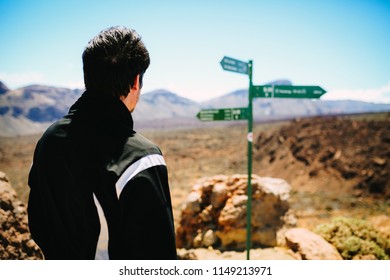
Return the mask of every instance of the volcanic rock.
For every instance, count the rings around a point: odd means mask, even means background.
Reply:
[[[309,230],[302,228],[295,228],[289,230],[285,233],[286,243],[288,247],[297,252],[301,255],[303,260],[341,260],[343,259],[340,254],[335,247],[326,241],[325,239]]]
[[[260,171],[268,176],[282,178],[288,181],[294,190],[300,188],[310,192],[333,191],[339,193],[343,192],[347,194],[352,193],[357,196],[373,196],[390,198],[390,113],[384,116],[366,120],[337,117],[330,117],[298,119],[273,131],[262,131],[254,143],[255,148],[254,159]]]
[[[182,208],[181,219],[177,231],[177,244],[179,248],[212,247],[222,249],[244,249],[246,238],[247,188],[247,175],[224,176],[220,175],[214,177],[201,179],[193,188]],[[252,236],[252,242],[254,246],[275,246],[277,242],[277,233],[285,224],[285,217],[289,209],[288,201],[290,189],[289,184],[281,179],[261,177],[253,174],[252,179],[252,216],[251,220]]]
[[[39,248],[32,239],[29,231],[26,207],[17,198],[16,192],[11,186],[8,179],[4,173],[0,171],[0,259],[17,259],[21,260],[26,259],[42,259],[43,256]]]

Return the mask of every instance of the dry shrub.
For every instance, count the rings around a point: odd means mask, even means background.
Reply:
[[[363,220],[351,218],[339,217],[332,220],[330,223],[322,224],[316,227],[314,231],[336,247],[344,259],[371,259],[390,260],[390,234],[385,234],[376,230],[371,224]]]

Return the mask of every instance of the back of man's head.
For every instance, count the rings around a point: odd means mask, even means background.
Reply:
[[[127,96],[132,86],[137,75],[140,75],[140,82],[142,86],[142,77],[150,63],[149,54],[140,37],[135,30],[130,29],[123,27],[112,27],[102,31],[89,42],[82,55],[83,61],[84,81],[86,90],[96,92],[96,94],[102,94],[114,96],[114,97]]]

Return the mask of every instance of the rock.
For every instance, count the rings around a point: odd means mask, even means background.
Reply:
[[[202,246],[203,235],[201,231],[199,231],[197,235],[195,237],[193,241],[193,245],[196,249],[197,248]]]
[[[252,222],[253,226],[260,228],[268,228],[281,227],[284,222],[283,219],[279,219],[286,213],[289,208],[288,200],[289,196],[290,189],[291,189],[287,182],[281,179],[273,178],[266,178],[268,177],[260,179],[258,189],[254,193],[254,197],[259,199],[255,199],[252,204],[253,210],[251,210],[255,213],[260,213],[252,218]]]
[[[386,160],[382,158],[378,157],[374,157],[373,159],[372,157],[372,162],[377,165],[379,166],[383,166],[386,165]]]
[[[4,173],[0,171],[0,259],[42,259],[43,255],[39,248],[31,238],[29,231],[26,207],[17,198],[16,193],[10,184],[8,179]]]
[[[210,229],[206,231],[203,237],[202,244],[204,247],[208,247],[214,245],[216,243],[217,239],[217,237],[213,230]]]
[[[247,195],[240,195],[238,196],[234,196],[228,199],[225,206],[222,210],[218,219],[218,224],[227,228],[236,227],[246,227],[246,209]]]
[[[246,240],[246,228],[245,228],[239,227],[241,228],[230,228],[225,230],[225,231],[221,230],[216,232],[217,237],[218,237],[221,242],[222,246],[223,249],[227,247],[228,247],[233,250],[238,249],[243,249],[245,248]]]
[[[200,209],[200,207],[201,197],[199,193],[195,191],[194,191],[190,193],[190,194],[187,198],[182,209],[183,213],[184,213],[190,214],[198,212]]]
[[[226,185],[221,183],[218,183],[214,185],[211,196],[211,204],[214,208],[218,208],[222,206],[226,202],[227,194],[227,190]]]
[[[368,255],[356,255],[351,259],[354,260],[377,260],[377,257],[376,259],[375,255],[370,254]]]
[[[178,255],[178,259],[183,260],[246,260],[246,251],[226,251],[222,252],[211,248],[205,248],[187,249],[181,248],[177,250]],[[301,256],[298,254],[293,252],[289,249],[282,247],[276,247],[272,248],[265,248],[263,249],[259,248],[250,250],[250,259],[253,260],[300,260]]]
[[[320,236],[306,229],[302,228],[295,228],[289,230],[285,233],[286,243],[289,248],[296,252],[300,254],[304,260],[341,260],[343,259],[335,247],[329,243],[324,239]]]
[[[248,197],[247,192],[247,176],[238,174],[231,176],[218,176],[202,179],[194,186],[182,208],[181,219],[177,228],[176,240],[178,248],[184,248],[212,247],[222,249],[236,249],[240,250],[246,248],[246,218]],[[283,179],[267,178],[252,175],[252,217],[251,221],[252,233],[252,245],[257,246],[277,246],[277,233],[285,224],[285,220],[292,220],[284,217],[289,209],[288,202],[290,187]]]
[[[197,255],[193,252],[191,251],[187,251],[182,249],[178,249],[177,252],[178,260],[198,260],[198,259]]]
[[[209,205],[209,206],[202,210],[202,211],[199,215],[200,219],[204,222],[210,222],[212,219],[211,214],[210,214],[212,210],[212,205]]]

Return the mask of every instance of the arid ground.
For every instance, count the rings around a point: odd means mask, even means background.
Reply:
[[[297,225],[311,229],[338,216],[360,218],[370,221],[380,230],[390,233],[390,113],[366,115],[316,118],[290,121],[283,121],[263,124],[259,123],[254,125],[253,173],[262,176],[284,178],[292,187],[290,202],[297,220]],[[175,221],[179,222],[181,206],[193,185],[202,177],[223,174],[229,175],[238,173],[247,174],[247,128],[245,122],[239,122],[194,129],[167,130],[163,131],[155,130],[139,131],[157,144],[163,152],[168,166]],[[22,201],[27,204],[29,190],[27,184],[27,179],[32,160],[34,148],[39,135],[10,138],[0,138],[0,170],[6,173]]]

